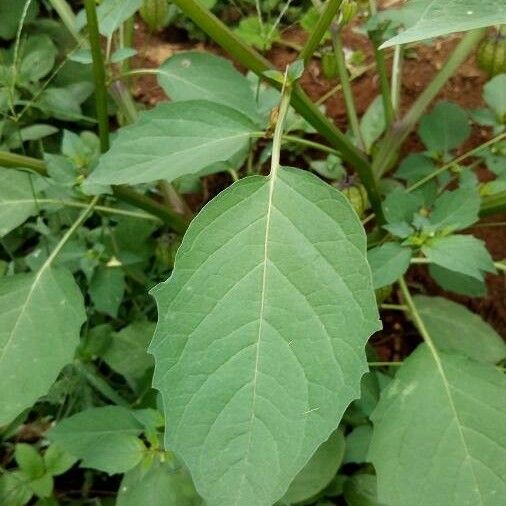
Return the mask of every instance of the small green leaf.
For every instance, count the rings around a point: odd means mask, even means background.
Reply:
[[[493,110],[500,122],[506,123],[506,73],[503,73],[496,76],[488,82],[485,85],[483,89],[483,97],[488,106]]]
[[[0,0],[0,18],[2,21],[0,24],[0,38],[5,39],[11,39],[15,38],[18,29],[22,14],[25,8],[26,0]],[[31,2],[28,6],[27,14],[24,22],[27,24],[34,20],[37,15],[39,10],[37,2]]]
[[[117,267],[100,266],[95,272],[89,287],[89,293],[92,301],[96,309],[113,317],[117,317],[118,311],[122,301],[125,289],[125,282],[123,270]]]
[[[466,308],[447,299],[438,297],[415,296],[414,300],[418,311],[428,331],[438,348],[445,351],[453,350],[461,352],[478,361],[494,363],[498,362],[506,357],[506,345],[501,337],[486,323],[477,315],[471,312]]]
[[[345,496],[347,506],[388,506],[378,501],[377,492],[377,481],[376,476],[369,474],[355,474],[344,483],[344,498]]]
[[[453,235],[435,239],[422,247],[422,251],[430,261],[447,269],[461,273],[475,278],[479,280],[483,280],[484,272],[495,272],[495,268],[492,260],[483,242],[470,235]]]
[[[39,478],[31,480],[29,483],[29,487],[31,488],[35,495],[41,498],[46,498],[50,496],[53,491],[54,483],[52,475],[48,473],[46,473]]]
[[[0,504],[7,506],[23,506],[29,501],[33,494],[32,490],[29,486],[29,480],[23,472],[19,471],[13,471],[11,472],[3,472],[0,476]]]
[[[464,142],[469,136],[471,131],[468,122],[468,117],[465,111],[461,107],[454,103],[450,102],[440,102],[434,107],[430,113],[426,114],[421,118],[418,133],[428,150],[437,155],[441,156],[449,152]]]
[[[429,264],[429,273],[440,286],[445,290],[450,291],[470,297],[482,297],[486,295],[487,289],[484,281],[453,271],[447,269],[435,264]]]
[[[370,104],[360,121],[360,131],[365,144],[366,151],[369,153],[375,141],[381,136],[385,129],[385,119],[383,103],[381,97],[382,96],[377,96]]]
[[[175,463],[162,463],[157,460],[146,470],[142,464],[125,474],[119,488],[116,506],[200,506],[203,502],[196,493],[189,474],[185,468]]]
[[[403,247],[399,243],[390,242],[374,248],[368,251],[368,261],[372,272],[374,290],[391,284],[397,280],[405,273],[409,266],[412,253],[410,248]]]
[[[79,339],[79,330],[86,317],[81,293],[71,274],[64,270],[51,268],[45,263],[38,272],[31,274],[17,274],[0,278],[0,375],[2,379],[0,383],[0,426],[10,421],[48,391],[63,366],[71,361]]]
[[[426,7],[415,24],[403,32],[384,43],[380,48],[385,48],[394,45],[407,43],[445,35],[452,33],[506,23],[506,11],[503,0],[432,0]]]
[[[373,417],[374,429],[370,449],[370,455],[378,476],[378,498],[390,506],[415,506],[421,503],[436,506],[460,506],[465,505],[502,506],[506,492],[506,396],[506,377],[493,366],[473,361],[464,355],[452,354],[422,344],[404,362],[391,383],[384,391]]]
[[[447,231],[453,231],[466,228],[479,220],[479,212],[481,200],[477,191],[473,188],[462,187],[453,191],[445,191],[441,196],[437,198],[430,216],[430,223],[439,229],[443,229]]]
[[[367,337],[380,326],[369,269],[365,257],[365,235],[359,220],[345,197],[310,173],[281,167],[274,175],[244,178],[220,194],[193,220],[178,251],[172,277],[152,290],[158,305],[159,320],[150,349],[156,360],[154,385],[162,392],[167,423],[166,444],[188,464],[197,488],[210,506],[227,504],[270,505],[283,496],[291,482],[323,441],[334,431],[351,399],[358,397],[360,378],[366,368],[364,346]]]
[[[162,103],[153,109],[142,113],[137,122],[120,130],[110,150],[101,157],[99,164],[88,179],[88,184],[135,184],[163,179],[170,181],[182,176],[196,173],[218,162],[225,162],[246,151],[252,133],[255,129],[253,123],[241,113],[221,104],[197,100],[182,102]]]
[[[29,479],[35,479],[41,477],[45,472],[45,465],[42,457],[33,446],[25,443],[18,443],[15,447],[15,451],[14,456],[17,463],[20,468]]]
[[[341,180],[346,174],[346,172],[341,159],[335,155],[330,154],[326,159],[322,160],[314,160],[310,162],[311,169],[327,179],[337,180]]]
[[[115,51],[114,52],[111,56],[111,60],[110,58],[111,63],[119,63],[123,61],[136,55],[138,51],[132,48],[124,47],[125,48],[120,48]]]
[[[158,82],[172,101],[205,100],[222,104],[237,110],[243,113],[256,123],[260,122],[254,93],[247,78],[237,71],[229,60],[207,53],[189,51],[178,53],[166,60],[159,69]]]
[[[35,199],[34,201],[33,183],[37,176],[22,171],[1,169],[0,174],[0,237],[2,237],[15,228],[22,224],[28,218],[33,215],[37,214],[37,207]]]
[[[52,475],[55,476],[61,475],[71,468],[75,463],[77,459],[64,450],[57,444],[51,444],[44,454],[44,462],[46,470]]]
[[[410,224],[413,220],[414,214],[418,212],[422,205],[422,201],[420,196],[407,192],[404,188],[397,188],[390,192],[387,196],[383,203],[383,208],[386,220],[391,224],[405,223]]]
[[[92,54],[90,49],[79,49],[73,53],[69,56],[69,60],[79,63],[84,64],[90,64],[94,61],[93,60]]]
[[[103,359],[112,369],[126,378],[130,385],[135,386],[137,381],[142,378],[146,371],[153,366],[153,359],[147,352],[148,345],[152,336],[155,326],[152,322],[139,320],[134,322],[120,331],[112,334],[109,346],[102,355]]]
[[[136,466],[142,458],[146,448],[138,436],[143,430],[143,426],[135,417],[131,411],[119,406],[107,406],[105,407],[87,409],[61,421],[47,433],[48,438],[56,443],[67,452],[81,461],[81,466],[97,469],[112,474],[125,472]]]
[[[234,31],[238,35],[248,44],[261,50],[266,50],[270,49],[273,43],[281,39],[281,35],[277,26],[265,21],[261,22],[257,16],[249,16],[251,17],[242,18],[238,26]]]
[[[343,458],[345,446],[342,430],[338,429],[331,434],[328,440],[321,444],[311,458],[291,483],[282,500],[290,504],[301,502],[306,500],[316,495],[327,486],[335,475],[340,465]]]
[[[343,460],[343,464],[353,463],[358,464],[364,463],[369,461],[368,456],[368,451],[372,435],[372,428],[370,424],[365,424],[354,428],[346,437],[346,443],[345,441],[346,450],[345,455]]]
[[[21,61],[19,65],[19,72],[18,79],[33,82],[37,82],[46,76],[53,68],[57,54],[57,49],[48,35],[35,35],[28,38],[26,42],[21,47]]]

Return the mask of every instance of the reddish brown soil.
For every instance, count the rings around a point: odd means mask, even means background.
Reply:
[[[506,338],[506,284],[505,275],[487,276],[488,296],[480,300],[444,293],[428,275],[424,266],[412,270],[408,280],[429,295],[444,295],[466,305],[478,313]],[[405,61],[402,76],[401,109],[406,111],[435,75],[460,39],[458,34],[431,46],[418,46]],[[169,32],[153,35],[148,34],[140,21],[136,27],[136,45],[140,53],[134,67],[155,68],[173,53],[189,49],[207,51],[225,55],[221,49],[211,44],[190,43],[179,33]],[[470,56],[460,67],[457,73],[447,82],[434,101],[450,100],[469,110],[483,105],[481,94],[486,77],[475,65],[474,56]],[[401,314],[389,311],[383,314],[385,330],[375,337],[376,348],[384,360],[398,359],[408,353],[415,340],[402,338],[408,333],[416,335],[410,324],[406,322]],[[374,71],[369,71],[354,80],[352,84],[358,115],[363,114],[371,102],[379,93],[378,81]],[[306,70],[301,82],[304,89],[315,102],[334,87],[339,81],[329,81],[322,76],[319,60],[315,58]],[[506,258],[506,227],[475,227],[472,232],[485,242],[494,259],[499,260]],[[136,97],[148,107],[168,98],[157,85],[155,76],[149,75],[136,79],[134,86]],[[373,62],[372,48],[367,38],[349,28],[342,34],[345,48],[363,51],[366,65]],[[325,103],[328,116],[343,130],[347,128],[346,113],[341,93],[335,93]],[[297,52],[283,45],[276,44],[266,55],[278,68],[282,69],[297,57]],[[206,181],[206,194],[190,204],[196,209],[229,182],[227,175]],[[490,138],[492,133],[486,129],[473,126],[471,138],[454,154],[459,155]],[[283,39],[301,46],[304,42],[305,34],[299,28],[289,28],[283,32]],[[404,154],[424,150],[422,145],[414,132],[407,139],[402,150]],[[482,167],[478,167],[477,172],[481,180],[489,180],[490,174]],[[490,217],[482,222],[493,222],[506,221],[506,215]]]

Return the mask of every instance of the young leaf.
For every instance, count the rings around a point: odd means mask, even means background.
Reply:
[[[421,118],[418,133],[421,139],[429,151],[440,156],[449,152],[464,142],[469,136],[471,131],[468,122],[468,117],[465,111],[461,107],[454,103],[450,102],[441,102],[436,105],[430,113],[426,114]]]
[[[435,239],[422,247],[422,251],[430,261],[444,268],[464,274],[475,278],[479,280],[483,280],[484,272],[495,272],[495,268],[492,260],[483,242],[470,235],[453,235]]]
[[[506,122],[506,73],[503,73],[496,76],[488,82],[485,85],[483,89],[483,97],[488,106],[493,110],[500,122]]]
[[[18,443],[16,445],[14,454],[16,462],[22,471],[31,479],[35,479],[41,477],[45,472],[45,467],[43,459],[36,449],[31,445],[24,443]]]
[[[486,285],[484,281],[453,271],[447,269],[435,264],[429,264],[429,273],[439,285],[445,290],[450,291],[470,297],[482,297],[486,295],[487,291]]]
[[[162,104],[142,114],[137,122],[120,130],[109,152],[102,156],[98,166],[88,178],[88,184],[135,184],[162,179],[170,181],[182,176],[196,173],[218,162],[224,162],[241,153],[247,148],[250,136],[255,129],[253,123],[241,113],[221,104],[197,100]]]
[[[20,171],[4,169],[0,171],[0,237],[2,237],[15,228],[20,225],[28,218],[33,215],[37,214],[37,207],[34,198],[32,182],[36,176]]]
[[[369,106],[360,121],[360,129],[365,145],[366,151],[369,153],[374,143],[381,135],[384,131],[386,127],[383,103],[380,96],[377,96]]]
[[[101,266],[95,273],[89,287],[89,291],[90,297],[96,309],[113,317],[117,317],[118,310],[124,295],[125,285],[124,274],[122,268]]]
[[[291,504],[302,502],[316,495],[327,486],[335,475],[340,465],[343,458],[345,447],[344,436],[342,430],[336,429],[331,435],[316,451],[301,471],[300,471],[292,482],[282,501]]]
[[[375,475],[365,474],[356,474],[347,480],[344,484],[344,497],[348,506],[388,506],[384,503],[378,501],[377,492],[377,480]]]
[[[369,461],[368,456],[368,451],[372,434],[372,428],[370,424],[366,424],[355,427],[350,434],[347,435],[345,444],[346,448],[343,464],[351,463],[360,464]]]
[[[0,386],[0,426],[10,421],[48,391],[62,367],[71,361],[78,342],[80,328],[85,319],[85,311],[81,293],[71,274],[64,270],[51,268],[46,262],[37,273],[0,277],[0,375],[2,379]]]
[[[460,230],[468,227],[477,221],[480,207],[481,200],[477,191],[472,188],[462,187],[453,191],[445,191],[441,196],[437,198],[430,216],[430,223],[440,229],[444,229],[448,231]]]
[[[76,461],[76,458],[72,456],[56,444],[51,444],[44,454],[44,462],[46,470],[53,476],[57,476],[64,473],[74,465]]]
[[[155,461],[147,470],[142,463],[134,469],[125,474],[119,488],[116,506],[167,506],[171,505],[178,506],[199,506],[204,504],[195,491],[190,476],[184,467],[174,468],[174,464]]]
[[[153,364],[153,359],[147,352],[148,345],[154,330],[155,325],[151,322],[139,320],[132,323],[118,332],[113,334],[109,346],[105,351],[102,356],[105,362],[115,371],[125,377],[130,385],[135,386],[136,383]]]
[[[399,227],[409,234],[410,229],[408,224],[412,223],[415,213],[417,213],[423,204],[422,198],[418,195],[409,193],[403,188],[396,188],[388,194],[383,203],[383,208],[385,217],[389,224],[395,227]],[[397,235],[394,231],[391,232]]]
[[[56,442],[60,447],[76,458],[81,460],[81,466],[97,469],[112,474],[125,472],[136,466],[144,456],[145,446],[137,436],[143,431],[143,426],[128,409],[118,406],[107,406],[87,409],[61,421],[47,433],[47,437],[52,441]]]
[[[209,505],[238,504],[245,506],[270,506],[285,493],[289,485],[319,445],[331,435],[349,402],[359,395],[360,378],[366,369],[364,343],[379,325],[370,272],[365,259],[365,236],[359,220],[344,196],[308,172],[281,168],[269,177],[256,176],[240,180],[211,201],[192,222],[179,249],[171,278],[152,290],[158,305],[159,320],[150,350],[156,359],[154,384],[162,393],[167,424],[166,442],[188,465],[198,490]]]
[[[235,33],[241,37],[245,42],[261,50],[269,50],[274,42],[281,39],[281,35],[275,24],[260,21],[257,15],[244,18],[242,18],[238,26],[235,30]]]
[[[247,78],[237,71],[229,60],[207,53],[189,51],[179,53],[166,60],[159,69],[158,82],[173,102],[201,99],[219,103],[230,107],[243,113],[256,123],[260,122],[254,93]]]
[[[422,344],[404,363],[392,382],[382,394],[380,402],[373,416],[374,428],[370,451],[371,458],[377,472],[379,499],[390,506],[418,506],[423,496],[423,503],[438,506],[452,506],[473,505],[502,506],[506,490],[506,417],[505,376],[493,366],[473,361],[464,356],[446,353]]]
[[[494,363],[498,362],[506,357],[506,345],[501,337],[486,323],[477,315],[471,312],[466,308],[447,299],[438,297],[415,296],[414,300],[419,313],[429,333],[432,337],[438,349],[449,351],[453,350],[461,352],[478,361]]]
[[[411,257],[411,249],[402,246],[398,243],[393,242],[389,242],[380,246],[374,248],[368,251],[368,261],[371,268],[373,279],[373,288],[377,289],[391,284],[401,277],[405,273],[409,266]]]
[[[414,25],[384,43],[380,48],[384,48],[399,44],[404,44],[457,32],[506,23],[506,11],[503,0],[432,0],[424,10],[421,16]]]

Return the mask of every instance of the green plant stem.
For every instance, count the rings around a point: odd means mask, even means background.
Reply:
[[[70,33],[79,44],[82,44],[83,38],[80,34],[76,26],[76,18],[73,11],[71,7],[66,0],[49,0],[49,2],[58,15],[62,21],[64,25]]]
[[[373,172],[378,179],[389,169],[397,157],[399,148],[412,130],[430,103],[434,99],[446,82],[479,42],[485,33],[485,29],[478,29],[466,33],[438,73],[429,85],[420,95],[403,118],[394,124],[381,143],[380,143],[378,152],[373,162]]]
[[[319,150],[326,153],[338,155],[338,151],[330,147],[317,142],[294,136],[286,134],[283,134],[282,138],[286,141],[291,142],[305,146],[311,148]]]
[[[131,189],[126,186],[113,186],[114,196],[123,201],[147,212],[157,217],[178,233],[184,233],[190,221],[176,213],[171,209],[167,208],[156,201]],[[43,176],[47,176],[47,167],[44,161],[21,155],[0,151],[0,166],[11,168],[29,169]]]
[[[381,94],[382,98],[386,126],[387,130],[391,127],[394,121],[394,111],[392,103],[390,87],[385,58],[384,51],[379,49],[381,42],[381,31],[374,31],[369,33],[373,45],[375,62],[378,75]]]
[[[311,34],[299,55],[299,58],[304,60],[305,64],[309,61],[320,43],[325,33],[329,28],[343,0],[327,0],[327,1],[321,12],[319,19]]]
[[[271,166],[270,177],[274,178],[280,165],[280,159],[281,145],[282,143],[284,126],[286,115],[288,111],[290,103],[290,99],[291,85],[289,88],[285,83],[282,92],[278,115],[273,136],[272,152],[271,157]],[[286,82],[286,72],[285,74],[285,80]]]
[[[154,215],[133,211],[101,205],[97,205],[94,207],[94,211],[125,216],[152,221],[158,222],[161,220]],[[39,205],[47,205],[62,206],[76,208],[86,208],[88,204],[83,202],[71,200],[64,200],[40,198],[36,200]]]
[[[365,146],[362,136],[359,123],[350,82],[350,77],[346,66],[343,47],[340,33],[340,29],[338,25],[334,23],[331,29],[332,39],[332,43],[338,71],[339,78],[341,83],[343,97],[347,114],[352,133],[360,149],[364,150]]]
[[[138,112],[134,101],[128,88],[122,80],[114,80],[109,88],[109,92],[111,96],[121,112],[123,116],[125,124],[130,124],[136,121],[138,117]]]
[[[389,310],[406,311],[408,310],[407,306],[403,305],[395,304],[387,304],[385,303],[380,305],[380,309]]]
[[[444,378],[445,375],[440,363],[439,355],[430,335],[423,321],[418,312],[403,276],[399,280],[399,285],[413,322],[430,350],[439,369]]]
[[[353,145],[350,141],[319,109],[307,96],[299,85],[295,85],[292,91],[291,102],[296,111],[308,121],[341,155],[357,172],[368,194],[369,200],[378,218],[379,223],[383,223],[383,217],[380,193],[369,162],[363,153]],[[273,68],[270,62],[248,45],[207,9],[197,0],[173,0],[176,5],[218,44],[222,47],[236,60],[279,89],[281,85],[274,80],[268,79],[263,76],[263,72]]]
[[[402,73],[404,53],[404,46],[401,44],[395,46],[392,64],[391,85],[391,102],[395,118],[399,115],[400,108],[400,101],[402,85]]]
[[[412,264],[420,264],[425,265],[433,263],[427,258],[423,257],[415,257],[410,260],[411,265]],[[499,261],[495,262],[493,262],[496,269],[501,271],[505,271],[506,270],[506,266],[503,262]]]
[[[105,70],[103,57],[100,42],[100,38],[95,0],[84,0],[87,22],[89,39],[90,43],[93,63],[92,67],[94,79],[96,108],[98,124],[101,152],[104,153],[109,150],[109,122],[107,104],[107,91],[105,81]]]
[[[70,238],[92,212],[95,206],[98,202],[101,196],[95,196],[89,203],[74,222],[70,228],[65,233],[44,263],[41,269],[42,270],[51,264],[56,257]]]

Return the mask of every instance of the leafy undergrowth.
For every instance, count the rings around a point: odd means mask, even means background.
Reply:
[[[0,132],[0,504],[8,506],[105,505],[383,505],[502,505],[506,490],[506,435],[504,311],[504,231],[506,87],[503,31],[484,27],[506,21],[500,2],[417,0],[398,6],[329,1],[322,10],[309,2],[250,2],[141,0],[86,2],[0,1],[0,109],[3,115]],[[230,29],[216,23],[210,12],[225,20]],[[228,60],[217,43],[233,56]]]

